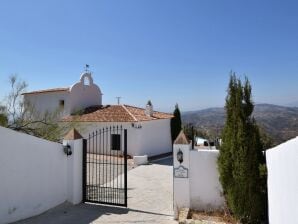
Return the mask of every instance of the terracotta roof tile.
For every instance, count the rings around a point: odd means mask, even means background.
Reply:
[[[171,114],[158,112],[154,112],[152,117],[146,116],[145,113],[145,109],[135,107],[127,105],[108,105],[106,106],[93,106],[87,108],[77,115],[68,116],[62,119],[62,121],[67,122],[71,121],[86,122],[129,122],[144,121],[148,121],[162,119],[170,119],[174,116]]]
[[[26,92],[21,95],[37,94],[42,93],[57,92],[64,92],[69,91],[69,88],[55,88],[51,89],[39,90],[38,91]]]

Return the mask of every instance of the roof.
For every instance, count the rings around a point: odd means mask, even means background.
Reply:
[[[186,136],[183,130],[181,130],[179,134],[176,139],[175,138],[174,144],[177,144],[186,145],[184,144],[189,145],[190,143],[190,142]]]
[[[67,88],[56,88],[41,90],[34,91],[30,92],[26,92],[21,95],[37,94],[42,93],[57,92],[65,92],[69,91],[69,90],[68,86]]]
[[[78,115],[71,115],[63,118],[62,121],[67,122],[71,121],[86,122],[128,122],[149,121],[163,119],[170,119],[174,116],[171,114],[154,111],[152,116],[147,116],[145,113],[145,109],[127,105],[108,105],[106,106],[95,106],[89,107],[84,110]]]
[[[72,140],[81,139],[83,138],[79,132],[75,129],[74,128],[72,129],[68,132],[64,138],[64,140]]]

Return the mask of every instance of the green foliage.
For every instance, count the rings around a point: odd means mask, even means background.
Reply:
[[[264,181],[266,174],[265,158],[262,152],[263,148],[259,129],[252,115],[254,105],[251,99],[251,85],[246,77],[243,85],[240,79],[237,79],[235,74],[231,74],[225,108],[226,110],[226,120],[224,129],[222,135],[223,142],[218,160],[218,167],[220,174],[220,180],[223,187],[224,193],[228,206],[237,219],[244,223],[260,223],[267,218],[266,180]]]
[[[181,115],[178,104],[176,104],[175,107],[175,109],[173,113],[174,117],[171,120],[171,131],[172,141],[174,142],[175,138],[176,139],[182,128]]]
[[[0,114],[0,126],[2,126],[6,127],[7,125],[8,120],[5,114]]]
[[[7,119],[6,109],[5,107],[0,105],[0,126],[2,126],[6,127],[8,123],[8,117]]]

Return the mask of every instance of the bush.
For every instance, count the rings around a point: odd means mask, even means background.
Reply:
[[[260,173],[260,168],[264,170],[265,159],[262,152],[263,148],[258,127],[252,115],[254,107],[251,97],[251,85],[246,77],[244,84],[242,84],[241,80],[236,78],[235,74],[231,74],[225,108],[227,116],[224,129],[222,135],[223,142],[218,160],[218,165],[220,176],[220,181],[223,187],[225,197],[229,208],[236,218],[243,223],[260,223],[267,219],[266,181],[264,181],[264,175]]]

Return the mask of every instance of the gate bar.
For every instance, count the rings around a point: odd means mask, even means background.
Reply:
[[[124,129],[124,190],[125,194],[124,201],[125,199],[124,203],[124,206],[127,207],[127,129]]]

